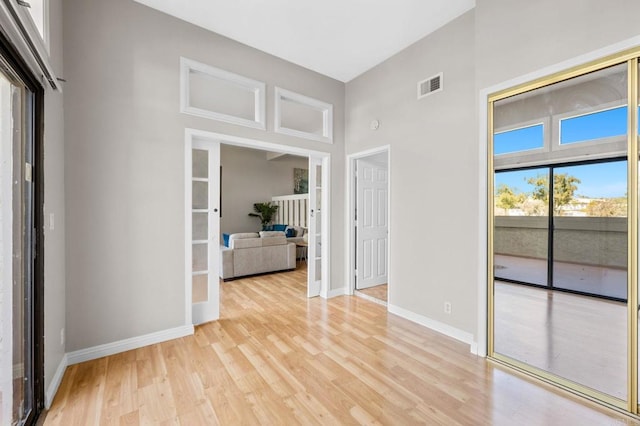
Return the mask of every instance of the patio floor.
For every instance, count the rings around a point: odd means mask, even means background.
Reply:
[[[623,299],[627,299],[627,271],[623,269],[564,262],[554,262],[554,287],[578,291],[593,294]],[[546,285],[547,275],[547,264],[546,260],[496,254],[494,258],[495,272],[496,279],[507,279],[542,285]]]

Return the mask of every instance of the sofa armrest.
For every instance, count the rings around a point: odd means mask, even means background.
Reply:
[[[296,264],[296,255],[297,251],[296,244],[294,243],[288,243],[287,246],[287,257],[288,269],[295,269],[297,265]]]
[[[220,264],[219,275],[223,280],[233,278],[234,276],[234,268],[233,253],[233,249],[227,247],[221,246],[220,249]]]

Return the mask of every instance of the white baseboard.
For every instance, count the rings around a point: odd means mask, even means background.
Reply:
[[[329,291],[328,293],[328,297],[326,298],[332,298],[334,297],[346,295],[347,293],[345,288],[337,288],[339,289],[334,289]]]
[[[118,341],[75,351],[66,354],[68,365],[71,365],[115,354],[174,339],[194,334],[194,329],[193,325],[186,325],[178,327]]]
[[[64,354],[64,355],[46,391],[45,398],[45,407],[49,409],[61,383],[66,368],[71,365],[111,355],[146,346],[194,334],[194,327],[190,325],[174,328],[106,344],[96,346]]]
[[[470,333],[464,331],[443,323],[415,313],[399,307],[395,305],[389,304],[388,309],[389,312],[416,323],[440,333],[470,345],[470,352],[477,355],[478,349],[478,345],[474,340],[474,336]]]
[[[67,354],[64,354],[48,387],[45,394],[45,408],[49,409],[61,383],[64,373],[68,364]]]

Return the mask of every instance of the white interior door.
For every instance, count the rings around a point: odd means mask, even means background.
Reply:
[[[309,233],[307,254],[308,276],[308,297],[320,296],[322,280],[322,227],[321,225],[323,212],[321,203],[322,201],[322,160],[315,158],[309,158],[309,204],[308,215]]]
[[[208,141],[193,141],[191,152],[191,198],[190,202],[191,218],[191,263],[192,317],[193,325],[219,319],[219,260],[220,192],[220,142]]]
[[[357,189],[356,252],[356,289],[362,289],[382,284],[387,283],[388,245],[388,167],[386,154],[371,159],[367,158],[357,160],[356,164],[357,176]]]

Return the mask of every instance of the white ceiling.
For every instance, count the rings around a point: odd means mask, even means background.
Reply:
[[[476,0],[238,0],[134,0],[148,6],[299,65],[344,82],[349,81],[474,7]]]

